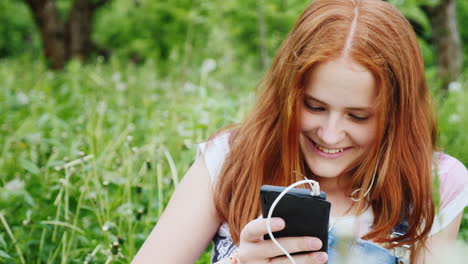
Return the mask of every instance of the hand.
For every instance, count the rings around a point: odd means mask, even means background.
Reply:
[[[238,253],[238,257],[241,264],[289,264],[290,262],[281,250],[270,240],[264,240],[263,236],[268,233],[266,223],[266,219],[262,218],[258,218],[248,223],[243,229],[241,233]],[[293,253],[305,251],[313,251],[318,250],[322,247],[322,243],[318,238],[312,237],[284,237],[276,239],[289,253]],[[325,252],[314,252],[312,253],[302,254],[293,256],[293,257],[297,264],[319,264],[326,263],[328,256]],[[285,222],[280,218],[271,218],[271,226],[272,232],[281,231],[285,226]]]

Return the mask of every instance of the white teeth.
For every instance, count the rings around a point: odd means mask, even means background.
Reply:
[[[317,144],[315,144],[317,148],[326,153],[333,154],[344,151],[344,149],[330,149],[324,148],[320,146]]]

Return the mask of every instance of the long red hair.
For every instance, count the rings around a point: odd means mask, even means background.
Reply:
[[[315,0],[302,14],[280,48],[269,71],[260,84],[262,88],[255,106],[242,123],[230,129],[230,151],[215,187],[215,204],[220,217],[228,223],[233,241],[238,244],[242,228],[260,214],[259,188],[262,184],[289,185],[308,173],[299,147],[300,113],[302,109],[305,79],[313,67],[325,61],[343,56],[347,57],[367,68],[377,80],[377,104],[378,114],[377,143],[371,154],[358,160],[344,172],[341,181],[350,190],[356,189],[367,190],[371,182],[373,169],[377,165],[377,176],[368,197],[360,201],[357,208],[361,211],[368,206],[372,206],[374,221],[373,230],[363,238],[380,243],[395,242],[393,246],[408,244],[413,246],[412,259],[425,243],[434,219],[434,206],[431,195],[431,159],[436,137],[436,123],[424,74],[424,65],[416,37],[409,23],[399,11],[386,2],[378,0]],[[408,221],[409,229],[403,237],[391,238],[392,229],[404,219]],[[364,190],[357,195],[363,199]]]

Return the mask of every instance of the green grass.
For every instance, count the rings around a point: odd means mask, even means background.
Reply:
[[[113,60],[106,64],[99,62],[84,66],[74,61],[61,73],[49,72],[40,62],[31,62],[25,59],[0,61],[0,201],[0,263],[85,263],[129,263],[157,221],[175,186],[195,158],[196,143],[204,141],[208,136],[223,126],[240,120],[248,110],[254,98],[254,87],[262,73],[246,62],[241,66],[219,65],[212,71],[203,71],[198,64],[162,75],[153,62],[138,66]],[[441,131],[440,141],[444,150],[467,164],[468,156],[466,130],[468,126],[466,116],[467,88],[459,92],[450,93],[439,107]],[[460,236],[468,241],[468,215],[466,212]],[[197,263],[209,263],[209,254],[205,253]],[[111,247],[117,240],[120,245]]]

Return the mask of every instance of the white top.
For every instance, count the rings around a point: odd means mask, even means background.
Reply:
[[[436,234],[452,222],[455,218],[468,204],[468,173],[466,167],[458,160],[444,153],[436,152],[433,157],[437,160],[437,174],[439,177],[441,206],[436,216],[431,230],[430,235]],[[206,165],[213,184],[215,184],[222,169],[224,161],[229,152],[229,133],[224,133],[207,142],[199,144],[197,155],[204,155]],[[369,207],[364,213],[358,216],[331,217],[331,224],[348,226],[356,223],[356,219],[359,224],[359,236],[361,237],[370,231],[374,218],[373,212]],[[229,229],[226,223],[223,223],[218,230],[218,235],[225,237],[230,237]]]

